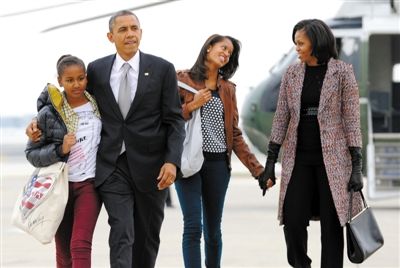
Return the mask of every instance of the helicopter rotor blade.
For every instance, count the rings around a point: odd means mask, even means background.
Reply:
[[[112,16],[115,12],[111,12],[109,13],[103,14],[96,16],[75,21],[67,23],[54,26],[43,30],[41,33],[45,33],[59,29],[87,22],[103,18]],[[130,8],[124,8],[127,10],[134,11],[142,9],[161,5],[169,3],[176,1],[180,1],[178,0],[165,0],[163,1],[158,1],[153,3],[145,4],[143,5]]]
[[[47,6],[31,9],[21,11],[5,14],[0,15],[1,18],[3,18],[17,16],[32,13],[58,8],[66,6],[78,4],[82,3],[82,1],[78,2],[71,2],[53,5]]]

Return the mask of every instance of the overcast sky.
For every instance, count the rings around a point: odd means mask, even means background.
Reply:
[[[232,81],[237,84],[238,101],[240,106],[249,88],[258,84],[265,78],[270,68],[292,47],[291,32],[295,23],[302,19],[309,18],[327,19],[334,16],[342,2],[341,0],[287,0],[273,1],[249,0],[245,1],[219,0],[181,0],[158,6],[134,11],[139,17],[143,31],[140,49],[144,52],[160,56],[172,62],[176,69],[188,68],[192,66],[205,39],[212,34],[232,35],[243,43],[239,62],[240,66]],[[37,98],[47,82],[56,83],[55,63],[62,54],[73,54],[83,59],[86,64],[95,59],[115,52],[114,47],[107,39],[108,17],[74,25],[43,33],[42,31],[55,26],[70,22],[98,16],[153,1],[88,0],[84,1],[34,0],[0,2],[1,62],[0,66],[1,80],[0,116],[35,114]]]

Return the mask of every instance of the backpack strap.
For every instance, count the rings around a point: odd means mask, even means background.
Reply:
[[[190,86],[185,83],[184,83],[180,81],[178,81],[178,86],[192,93],[197,94],[198,92],[197,90]]]

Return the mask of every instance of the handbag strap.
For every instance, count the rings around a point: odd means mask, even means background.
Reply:
[[[178,86],[186,90],[187,90],[192,93],[197,94],[198,92],[197,90],[190,86],[185,83],[184,83],[180,81],[178,81]]]
[[[350,190],[349,208],[348,215],[348,221],[349,223],[352,219],[352,215],[353,199],[353,195],[354,191],[352,190]],[[361,196],[363,203],[364,208],[367,208],[368,206],[362,191],[360,190],[359,192]]]

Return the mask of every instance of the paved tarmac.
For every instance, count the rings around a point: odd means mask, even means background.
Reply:
[[[238,160],[234,159],[232,176],[227,195],[223,223],[223,244],[222,267],[246,267],[250,268],[267,267],[275,268],[289,267],[286,261],[286,249],[283,234],[282,227],[278,225],[277,217],[278,187],[271,188],[263,198],[257,183]],[[25,175],[31,173],[32,167],[18,154],[9,154],[15,152],[15,148],[6,148],[2,147],[1,165],[1,188],[1,230],[0,267],[8,268],[23,267],[55,267],[55,254],[54,243],[47,245],[42,245],[31,237],[10,225],[10,217],[16,197],[25,181]],[[345,256],[345,267],[366,267],[395,268],[400,267],[400,198],[377,200],[369,200],[369,205],[372,207],[385,239],[385,245],[362,265],[351,264]],[[181,248],[182,217],[175,190],[172,186],[172,199],[174,207],[165,209],[165,218],[161,233],[161,244],[157,261],[156,268],[170,268],[183,267]],[[108,250],[108,234],[109,230],[106,213],[103,208],[94,235],[92,258],[92,267],[109,267]],[[313,261],[311,267],[319,267],[320,250],[319,233],[319,222],[311,222],[309,229],[309,254]],[[258,157],[260,161],[264,162],[265,157],[261,153]]]

